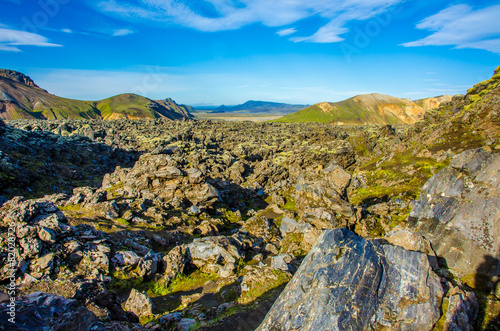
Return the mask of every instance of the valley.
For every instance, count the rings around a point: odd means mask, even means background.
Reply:
[[[378,94],[362,95],[337,103],[320,103],[271,121],[263,114],[235,115],[193,112],[169,99],[155,101],[127,94],[96,102],[64,101],[43,91],[26,76],[0,77],[2,92],[0,131],[0,292],[0,314],[10,311],[5,298],[12,278],[17,287],[17,320],[25,323],[23,331],[37,327],[109,330],[320,330],[327,324],[334,330],[356,329],[491,330],[500,328],[500,289],[498,283],[500,252],[499,176],[500,166],[500,66],[490,79],[476,84],[464,95],[412,101]],[[8,248],[11,241],[15,247],[14,269]],[[0,327],[8,327],[7,321],[0,319]]]

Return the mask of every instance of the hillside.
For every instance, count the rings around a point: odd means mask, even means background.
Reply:
[[[176,104],[173,100],[169,99],[155,101],[144,97],[132,94],[123,94],[99,101],[83,101],[64,98],[53,95],[39,87],[28,76],[12,70],[0,69],[0,118],[9,120],[14,119],[96,119],[100,118],[107,119],[130,118],[162,118],[175,119],[190,118],[189,108],[185,106]]]
[[[192,117],[185,106],[177,105],[172,99],[160,100],[153,100],[134,94],[121,94],[110,98],[95,102],[91,102],[92,106],[99,111],[103,119],[129,119],[152,118],[160,118],[179,119]]]
[[[420,100],[419,104],[408,99],[402,99],[386,95],[374,93],[367,95],[359,95],[343,101],[334,103],[322,102],[283,117],[273,121],[278,122],[298,123],[296,122],[313,122],[364,125],[365,124],[387,124],[414,123],[423,118],[425,111],[438,106],[442,102],[449,100],[452,97],[433,98]]]
[[[307,105],[296,105],[292,104],[271,102],[263,101],[255,101],[251,100],[242,104],[234,106],[227,106],[223,105],[215,109],[215,112],[239,112],[256,113],[279,114],[287,114],[295,112],[309,106]]]
[[[452,96],[448,95],[444,95],[440,96],[428,98],[416,100],[412,101],[415,103],[419,106],[424,108],[425,112],[426,111],[438,108],[442,103],[451,101],[452,100]]]

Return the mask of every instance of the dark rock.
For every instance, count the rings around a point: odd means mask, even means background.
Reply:
[[[447,267],[456,275],[461,278],[467,275],[479,273],[494,276],[500,274],[500,237],[497,232],[500,227],[500,218],[494,216],[500,214],[500,196],[499,192],[500,182],[498,173],[500,169],[500,156],[488,153],[481,149],[467,151],[453,157],[451,165],[433,176],[423,187],[419,198],[409,216],[409,228],[429,239],[437,255],[445,259]]]
[[[94,302],[99,306],[108,310],[109,314],[109,318],[113,321],[124,321],[134,323],[139,323],[139,318],[132,312],[128,311],[124,311],[120,304],[119,299],[116,293],[106,291],[102,291],[95,299]]]
[[[36,292],[29,295],[17,298],[15,302],[15,325],[10,322],[8,313],[10,309],[7,302],[0,304],[0,315],[3,316],[0,320],[0,328],[9,330],[13,328],[17,330],[35,331],[50,330],[77,330],[86,331],[90,329],[98,320],[95,314],[79,304],[77,300],[70,300],[60,296],[44,293]]]
[[[0,120],[0,136],[3,135],[3,134],[6,130],[6,126],[3,120],[1,118]]]
[[[455,287],[449,291],[448,305],[448,309],[445,314],[444,330],[456,330],[471,331],[475,330],[474,325],[478,312],[479,306],[474,292],[470,291],[465,291],[461,288]]]
[[[190,257],[189,252],[184,246],[177,246],[170,250],[168,254],[163,257],[163,263],[162,261],[164,272],[164,278],[167,283],[171,280],[175,278],[178,274],[183,273],[186,266],[190,261]]]
[[[258,330],[324,330],[326,325],[331,330],[343,330],[347,329],[362,330],[384,328],[395,330],[431,330],[440,316],[440,306],[443,293],[439,277],[432,271],[426,255],[422,253],[407,251],[400,247],[389,245],[381,245],[374,241],[368,241],[345,229],[325,230],[301,264],[296,273],[274,304]]]

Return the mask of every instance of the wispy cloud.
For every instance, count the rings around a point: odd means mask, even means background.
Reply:
[[[46,28],[46,30],[61,32],[70,34],[93,35],[99,37],[118,37],[125,36],[136,32],[132,30],[127,28],[113,28],[109,27],[105,28],[101,27],[98,27],[90,30],[94,30],[91,32],[72,30],[74,29],[64,28],[59,30],[55,29]]]
[[[388,9],[394,5],[402,2],[405,0],[311,0],[306,2],[301,0],[202,0],[198,1],[176,0],[165,1],[161,0],[128,0],[124,1],[108,0],[103,0],[93,5],[98,11],[126,20],[178,25],[206,32],[238,29],[246,25],[258,23],[271,27],[283,27],[312,16],[319,16],[327,19],[328,23],[318,27],[318,31],[309,36],[298,36],[290,39],[295,42],[303,42],[330,43],[345,40],[340,36],[347,32],[346,23],[352,20],[366,20]],[[285,36],[298,32],[295,28],[285,28],[276,33],[281,36]]]
[[[135,33],[135,32],[129,29],[118,29],[113,32],[112,36],[124,36]]]
[[[495,53],[500,54],[500,19],[500,5],[495,5],[480,9],[475,10],[471,6],[464,4],[451,6],[423,20],[416,26],[418,29],[427,30],[433,32],[428,36],[419,40],[402,44],[405,47],[430,46],[454,46],[457,48],[469,48],[486,50]]]
[[[21,52],[20,46],[28,46],[51,47],[55,47],[62,46],[57,44],[49,43],[47,38],[43,36],[33,33],[17,30],[6,28],[0,28],[0,51]]]
[[[288,29],[283,29],[278,31],[277,34],[280,36],[286,36],[294,33],[298,31],[294,28],[286,28]]]

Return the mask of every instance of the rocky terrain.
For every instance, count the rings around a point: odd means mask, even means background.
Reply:
[[[394,330],[495,330],[500,327],[499,248],[499,162],[500,139],[497,118],[500,107],[500,66],[491,80],[477,84],[464,96],[458,96],[425,114],[423,120],[413,125],[389,125],[341,126],[313,123],[302,124],[198,121],[142,120],[34,120],[0,121],[1,231],[0,275],[0,328],[24,330],[66,329],[87,330],[311,330],[379,329]],[[16,283],[16,327],[9,322],[9,283]],[[14,253],[8,251],[14,242]]]
[[[53,95],[36,85],[31,78],[21,73],[12,70],[0,69],[0,119],[104,119],[164,118],[175,120],[193,117],[190,113],[191,107],[177,104],[170,98],[163,100],[153,100],[134,94],[123,94],[99,101],[83,101],[64,98]]]

